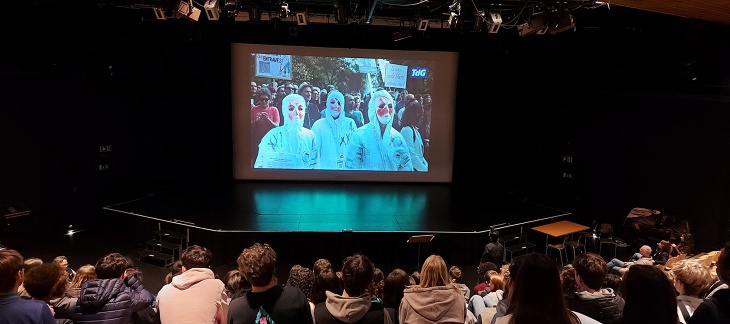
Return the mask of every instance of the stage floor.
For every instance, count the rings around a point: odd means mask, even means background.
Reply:
[[[108,211],[215,232],[386,232],[421,233],[473,233],[486,232],[492,227],[516,226],[524,223],[531,224],[544,220],[556,220],[571,214],[566,211],[557,209],[519,197],[496,197],[490,198],[485,195],[475,201],[458,199],[449,185],[433,184],[386,184],[247,182],[234,182],[229,186],[199,194],[180,193],[173,190],[158,190],[142,197],[120,202],[104,207]]]

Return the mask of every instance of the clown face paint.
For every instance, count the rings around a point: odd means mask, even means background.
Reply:
[[[306,108],[305,102],[299,98],[293,97],[289,102],[287,109],[287,116],[289,120],[299,125],[303,125]]]
[[[330,98],[328,102],[328,107],[330,110],[331,116],[336,119],[339,115],[342,109],[342,104],[339,99],[335,98]]]
[[[393,103],[391,99],[386,97],[376,97],[378,104],[376,112],[378,121],[382,124],[387,124],[392,119],[393,113]]]

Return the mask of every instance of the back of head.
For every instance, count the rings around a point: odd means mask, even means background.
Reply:
[[[92,280],[97,278],[96,271],[94,266],[90,264],[86,264],[81,267],[77,270],[75,275],[71,282],[70,287],[76,288],[80,287],[82,283],[88,280]]]
[[[310,301],[315,304],[326,301],[326,296],[325,292],[328,291],[338,293],[342,292],[342,288],[340,279],[336,274],[334,270],[330,268],[323,269],[318,275],[317,274],[314,278],[312,289],[310,296]]]
[[[323,258],[319,258],[321,259],[316,260],[313,266],[312,271],[313,271],[315,276],[320,272],[325,269],[331,269],[331,262],[328,260]]]
[[[348,257],[343,261],[342,274],[342,278],[345,292],[352,297],[358,296],[365,292],[372,281],[375,267],[371,261],[365,256],[361,254],[355,254]]]
[[[403,297],[405,287],[409,285],[410,281],[410,277],[403,269],[396,268],[388,274],[384,281],[383,294],[383,303],[385,307],[398,308]]]
[[[42,259],[33,257],[34,258],[28,258],[24,260],[23,265],[23,269],[24,271],[28,271],[32,268],[39,265],[43,264],[43,263]]]
[[[23,256],[18,251],[10,249],[0,250],[0,293],[4,293],[14,291],[16,283],[16,278],[18,274],[23,268]]]
[[[313,283],[313,273],[311,269],[305,267],[299,266],[296,270],[292,270],[289,277],[287,281],[287,285],[300,288],[304,292],[305,296],[310,296],[311,294]]]
[[[561,269],[560,273],[561,289],[564,294],[568,294],[576,292],[578,289],[577,283],[575,277],[576,272],[575,267],[571,264],[567,264]]]
[[[419,287],[428,288],[438,286],[445,286],[450,284],[450,280],[448,270],[444,259],[438,255],[431,255],[425,260],[420,273],[420,280]]]
[[[457,266],[451,266],[449,269],[449,275],[452,282],[460,283],[461,281],[462,276],[462,272],[460,268]]]
[[[49,300],[52,298],[61,297],[65,292],[68,279],[68,273],[55,263],[46,263],[35,267],[25,273],[23,284],[26,290],[33,298],[41,300]]]
[[[239,291],[243,289],[250,288],[250,284],[244,279],[238,269],[234,269],[229,271],[223,276],[222,280],[224,284],[226,294],[229,298],[233,298]]]
[[[514,323],[574,323],[576,317],[568,310],[562,295],[561,285],[557,266],[553,260],[545,254],[535,253],[529,253],[523,256],[523,262],[519,267],[517,278],[513,278],[514,282],[509,298],[508,314],[513,313]],[[513,270],[510,269],[510,276]]]
[[[636,323],[657,323],[676,324],[678,320],[676,299],[674,287],[663,271],[652,265],[635,265],[630,266],[628,270],[624,275],[621,290],[621,294],[625,301],[623,313],[623,323],[627,324]]]
[[[182,261],[182,265],[187,269],[198,268],[209,268],[212,258],[212,252],[206,248],[198,245],[192,245],[185,249],[182,253],[180,259]]]
[[[640,247],[639,251],[642,255],[642,256],[646,257],[650,256],[652,252],[652,248],[648,245],[644,245]]]
[[[119,253],[114,252],[106,255],[97,261],[95,268],[96,273],[98,279],[104,279],[121,278],[127,268],[128,269],[134,267],[134,265],[131,259]]]
[[[673,265],[671,270],[674,280],[680,282],[684,290],[683,294],[686,295],[701,298],[709,287],[714,281],[709,269],[697,260],[695,259],[684,259],[679,261],[678,261]]]
[[[247,281],[251,283],[253,287],[265,287],[271,282],[275,274],[275,266],[277,254],[268,244],[255,243],[248,248],[244,249],[237,259],[239,270]]]
[[[493,262],[487,261],[483,261],[478,265],[477,270],[478,277],[479,281],[486,280],[487,278],[486,279],[487,272],[491,270],[499,272],[500,270],[498,266]]]
[[[495,230],[489,232],[489,241],[493,243],[495,243],[498,241],[499,237],[499,231]]]
[[[576,256],[572,264],[577,274],[588,288],[595,290],[599,290],[603,283],[608,272],[608,267],[606,262],[600,255],[593,253],[583,253]]]

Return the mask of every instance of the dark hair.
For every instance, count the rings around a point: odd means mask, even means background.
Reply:
[[[342,270],[342,277],[344,288],[348,295],[353,296],[357,296],[365,292],[373,279],[374,269],[375,268],[372,262],[365,256],[361,254],[355,254],[344,259]]]
[[[264,94],[268,95],[271,100],[271,91],[267,88],[269,87],[262,87],[256,91],[256,97],[257,99],[260,95]]]
[[[610,288],[617,292],[620,290],[620,287],[622,283],[622,277],[618,275],[610,273],[606,276],[606,277],[602,286],[604,288]]]
[[[212,252],[206,248],[198,245],[192,245],[185,249],[182,253],[180,259],[182,261],[182,265],[187,269],[198,268],[209,268],[212,258]]]
[[[576,256],[572,262],[573,266],[583,282],[586,286],[594,290],[599,290],[603,283],[608,272],[607,262],[599,255],[594,253],[583,253]]]
[[[716,263],[716,272],[719,278],[723,280],[726,283],[730,282],[730,256],[727,254],[730,254],[730,241],[725,243],[723,248],[720,252],[720,254]]]
[[[66,271],[55,263],[44,263],[31,269],[25,273],[23,285],[29,295],[36,299],[43,300],[49,300],[53,298],[63,296],[65,292],[68,279],[68,275]]]
[[[314,278],[313,284],[310,296],[310,301],[315,304],[323,302],[327,299],[325,292],[330,291],[334,293],[341,294],[342,290],[341,283],[334,270],[330,268],[326,268],[321,271]]]
[[[384,281],[383,294],[383,306],[398,309],[398,308],[404,295],[404,290],[406,286],[408,286],[410,281],[409,276],[403,269],[396,268],[388,274]]]
[[[313,271],[315,276],[320,272],[326,269],[331,269],[331,263],[328,259],[320,258],[314,262],[312,270]]]
[[[560,270],[561,289],[564,294],[568,294],[575,293],[578,288],[577,283],[575,277],[576,271],[572,264],[567,264]]]
[[[577,316],[569,310],[563,297],[558,269],[554,261],[544,254],[532,252],[524,255],[524,262],[519,268],[517,278],[513,278],[514,282],[509,297],[509,304],[506,314],[513,314],[510,323],[578,323]]]
[[[644,323],[673,324],[678,323],[676,292],[674,287],[664,272],[658,268],[652,265],[635,264],[630,267],[623,277],[623,282],[621,288],[621,294],[625,301],[622,318],[622,324]]]
[[[267,244],[256,243],[248,248],[244,249],[237,259],[239,270],[242,273],[243,277],[255,287],[263,287],[268,285],[274,277],[276,268],[275,266],[277,255],[273,248]]]
[[[486,281],[487,279],[487,274],[489,270],[493,270],[497,272],[500,272],[500,268],[493,262],[489,261],[483,261],[485,262],[480,262],[480,263],[477,268],[478,280],[479,282]]]
[[[287,285],[300,288],[304,292],[305,296],[310,296],[311,294],[314,279],[312,270],[306,267],[299,266],[294,270],[294,266],[287,281]]]
[[[411,101],[407,102],[402,118],[401,123],[404,126],[409,126],[418,125],[421,121],[423,117],[424,111],[423,113],[423,108],[420,102],[416,100]]]
[[[113,252],[104,256],[96,262],[95,268],[98,279],[104,279],[121,278],[124,273],[126,269],[134,267],[133,263],[131,259],[119,253]]]

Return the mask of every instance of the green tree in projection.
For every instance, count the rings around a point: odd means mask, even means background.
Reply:
[[[296,56],[294,56],[292,60],[293,67],[292,72],[292,77],[295,83],[299,83],[307,81],[319,87],[326,87],[326,85],[332,84],[341,91],[350,91],[348,83],[353,72],[351,64],[341,58],[333,57]]]

